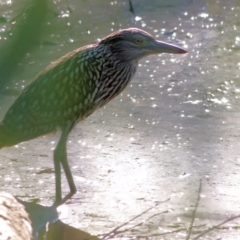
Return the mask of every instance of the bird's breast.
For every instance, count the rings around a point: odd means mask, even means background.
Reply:
[[[109,64],[108,67],[105,67],[102,72],[101,78],[98,84],[98,93],[97,93],[95,101],[98,105],[98,107],[101,107],[121,93],[127,85],[128,85],[135,74],[137,68],[137,64],[132,64],[120,63],[117,65]]]

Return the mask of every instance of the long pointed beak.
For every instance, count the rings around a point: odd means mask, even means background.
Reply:
[[[153,45],[152,48],[153,46],[153,51],[156,53],[165,53],[182,54],[186,54],[187,52],[186,50],[182,48],[175,45],[160,41],[156,40]]]

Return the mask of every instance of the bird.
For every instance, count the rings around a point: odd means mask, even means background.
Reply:
[[[95,43],[81,47],[70,52],[50,64],[43,70],[26,86],[7,111],[0,125],[0,149],[4,147],[9,147],[57,131],[61,132],[60,138],[53,152],[53,158],[55,173],[55,197],[54,206],[58,206],[64,203],[72,197],[77,191],[67,159],[67,145],[68,135],[77,124],[85,119],[95,111],[108,103],[123,91],[130,82],[135,74],[137,69],[139,60],[146,56],[163,53],[182,54],[188,53],[185,49],[175,45],[161,41],[155,39],[152,35],[145,31],[137,28],[127,28],[113,32]],[[71,191],[62,199],[61,178],[61,167],[63,168],[70,190]]]

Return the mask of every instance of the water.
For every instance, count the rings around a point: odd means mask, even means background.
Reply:
[[[78,191],[65,207],[62,220],[70,225],[94,234],[105,233],[157,203],[170,198],[168,202],[153,209],[144,218],[168,210],[146,222],[141,228],[136,230],[136,235],[149,235],[184,228],[188,225],[196,202],[200,179],[202,180],[202,190],[197,215],[195,234],[234,215],[240,210],[238,185],[240,181],[239,124],[240,71],[239,50],[240,41],[239,26],[240,7],[237,0],[229,1],[167,1],[144,1],[133,3],[136,17],[129,10],[128,2],[116,1],[77,1],[69,3],[74,13],[67,13],[65,2],[58,5],[58,12],[62,11],[62,19],[53,19],[48,31],[58,30],[46,39],[58,44],[40,48],[23,61],[20,80],[28,81],[50,62],[75,48],[92,42],[120,28],[133,27],[143,28],[162,40],[185,46],[189,52],[188,56],[169,55],[165,54],[148,58],[141,61],[136,75],[132,83],[119,97],[78,125],[69,137],[68,150],[69,159]],[[54,183],[52,153],[58,139],[58,134],[20,144],[16,147],[0,150],[1,190],[8,191],[26,200],[40,198],[41,203],[51,205],[54,198]],[[227,223],[232,229],[221,229],[204,238],[209,239],[217,238],[232,239],[237,236],[238,221]],[[161,239],[184,239],[185,232],[181,231]],[[5,111],[12,100],[8,97],[8,103],[3,104],[1,114]],[[64,181],[64,191],[68,192],[68,185]],[[50,169],[49,173],[40,173],[46,169]]]

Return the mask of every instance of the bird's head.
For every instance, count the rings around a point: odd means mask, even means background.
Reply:
[[[187,51],[180,47],[164,42],[156,40],[153,36],[146,32],[142,30],[135,28],[129,28],[127,29],[123,29],[115,32],[109,35],[100,41],[99,44],[104,44],[108,46],[111,50],[111,51],[118,59],[128,61],[137,61],[146,56],[150,55],[163,53],[182,54],[187,53]]]

